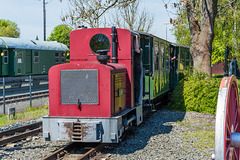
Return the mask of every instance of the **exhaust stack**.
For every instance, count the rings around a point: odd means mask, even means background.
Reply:
[[[117,50],[117,32],[116,27],[112,27],[112,32],[111,37],[112,35],[112,63],[118,63]]]

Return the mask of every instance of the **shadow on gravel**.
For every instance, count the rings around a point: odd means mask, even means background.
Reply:
[[[173,140],[169,140],[169,136],[166,134],[169,134],[172,130],[173,126],[173,122],[179,122],[183,120],[185,116],[186,112],[184,111],[186,111],[184,103],[184,99],[182,95],[183,91],[183,84],[177,86],[174,93],[171,97],[172,101],[169,103],[158,107],[166,106],[162,109],[160,109],[156,112],[151,113],[146,117],[144,117],[144,122],[139,126],[131,129],[126,132],[126,136],[120,144],[112,145],[113,149],[110,146],[110,149],[105,151],[108,153],[120,155],[127,155],[135,152],[139,150],[141,150],[147,146],[151,150],[155,150],[159,143],[167,143],[165,144],[172,143],[168,141],[175,141]],[[178,108],[181,107],[181,112],[179,111],[173,111],[169,109],[175,109],[175,106],[170,106],[173,105],[177,105],[175,104],[179,105]],[[154,144],[153,146],[147,145],[149,144]],[[173,98],[178,98],[176,99]]]
[[[162,109],[160,109],[156,112],[150,113],[146,118],[145,116],[143,121],[144,121],[140,126],[132,128],[126,132],[126,136],[120,144],[112,145],[113,149],[106,150],[107,153],[115,154],[120,155],[127,155],[143,149],[147,146],[149,151],[149,146],[151,150],[155,150],[159,143],[167,143],[165,144],[172,143],[168,141],[175,141],[173,140],[169,140],[168,135],[172,130],[173,126],[173,122],[179,122],[183,120],[186,114],[185,110],[186,111],[184,103],[184,99],[182,95],[183,91],[183,84],[177,86],[174,92],[170,98],[171,98],[171,102],[168,102],[170,103],[159,106],[158,107],[158,108],[162,107]],[[171,105],[180,105],[176,108],[181,108],[181,112],[170,110],[175,108],[176,107]],[[149,144],[154,144],[153,146],[147,145]]]
[[[164,137],[171,132],[173,127],[171,123],[172,122],[181,121],[183,120],[185,116],[185,112],[177,112],[164,109],[163,110],[156,111],[158,112],[152,114],[151,117],[147,118],[139,127],[136,127],[126,132],[127,135],[120,144],[114,145],[113,146],[114,150],[107,150],[108,153],[125,155],[133,153],[138,150],[140,150],[144,148],[149,144],[147,143],[167,143],[161,141],[164,140]],[[156,141],[154,142],[149,142],[151,141]],[[153,145],[156,146],[158,145]]]

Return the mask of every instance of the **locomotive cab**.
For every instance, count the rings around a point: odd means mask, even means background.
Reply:
[[[143,119],[141,103],[134,105],[134,85],[136,77],[134,81],[134,54],[132,51],[133,33],[126,29],[104,28],[98,29],[82,29],[71,32],[70,37],[70,63],[58,65],[51,68],[49,72],[49,115],[43,117],[43,136],[44,140],[59,141],[88,142],[118,143],[124,131],[131,125],[139,125]],[[141,92],[139,87],[139,94]],[[139,82],[141,82],[139,77]]]

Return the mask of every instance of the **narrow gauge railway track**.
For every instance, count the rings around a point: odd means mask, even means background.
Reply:
[[[90,146],[87,144],[83,144],[75,142],[74,143],[70,143],[70,144],[62,148],[61,148],[53,153],[47,156],[40,160],[63,160],[61,159],[68,160],[89,160],[89,159],[94,157],[97,155],[97,151],[99,151],[104,148],[105,145],[103,144],[93,145],[95,144],[90,144]]]
[[[74,142],[56,151],[41,159],[42,160],[80,160],[99,159],[108,159],[110,155],[108,154],[101,154],[101,149],[108,148],[106,147],[110,145],[102,144],[100,144],[94,147],[86,147],[84,143],[80,143]],[[152,117],[150,115],[153,113],[150,106],[149,105],[148,109],[144,110],[144,118],[148,118]],[[123,135],[122,139],[124,140],[126,139],[128,134],[127,133]],[[161,109],[160,104],[159,102],[156,106],[156,108]],[[164,101],[163,104],[166,104],[167,102],[168,101]],[[133,129],[129,131],[131,132],[135,129]],[[96,153],[99,152],[100,152],[100,153]]]
[[[18,102],[30,100],[30,94],[28,93],[21,93],[23,94],[18,94],[5,96],[5,104],[15,103]],[[44,90],[42,91],[38,91],[32,92],[31,97],[32,99],[36,99],[46,97],[50,96],[49,95],[49,94],[48,90]],[[0,105],[3,105],[3,97],[0,97]]]
[[[40,132],[42,131],[42,122],[38,122],[36,123],[24,126],[9,130],[1,132],[0,133],[0,146],[5,145],[9,143],[21,140],[27,138],[28,136],[32,136],[36,135]]]

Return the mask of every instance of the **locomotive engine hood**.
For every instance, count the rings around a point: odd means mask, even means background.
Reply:
[[[125,65],[109,63],[105,65],[97,63],[85,62],[80,63],[72,63],[55,66],[50,69],[49,74],[49,116],[70,116],[75,117],[79,116],[84,117],[111,117],[111,115],[116,114],[120,111],[126,109],[126,88],[128,84],[126,80],[127,75],[127,71]],[[116,97],[120,97],[117,106],[117,110],[115,107],[114,97],[113,96],[116,91]],[[116,89],[113,87],[117,84],[114,83],[119,83]],[[119,81],[121,82],[114,82]]]

